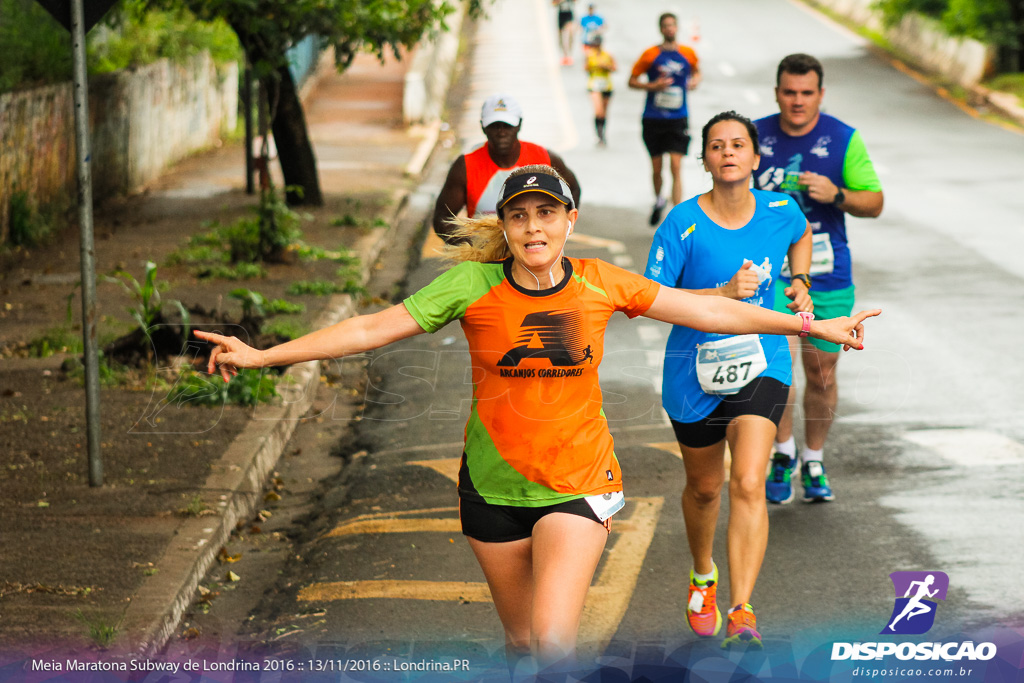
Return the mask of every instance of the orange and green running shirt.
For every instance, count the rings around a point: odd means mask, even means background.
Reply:
[[[622,490],[621,474],[603,409],[597,369],[602,359],[605,328],[615,310],[634,317],[649,310],[661,286],[647,279],[597,259],[563,259],[566,275],[556,287],[536,292],[519,287],[510,276],[511,259],[495,263],[462,262],[404,301],[407,310],[425,331],[435,332],[451,321],[459,319],[469,343],[474,387],[471,413],[467,424],[459,487],[460,497],[494,504],[530,507],[550,505],[581,497]]]

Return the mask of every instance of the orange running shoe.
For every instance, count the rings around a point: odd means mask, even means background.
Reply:
[[[745,645],[749,648],[756,649],[763,649],[760,633],[756,629],[756,618],[750,604],[742,604],[728,614],[727,634],[722,644],[722,649],[728,649],[734,645]]]
[[[718,570],[716,565],[713,571],[713,578],[705,584],[698,584],[694,577],[694,572],[691,568],[690,575],[686,616],[689,625],[696,635],[703,637],[712,637],[718,634],[722,625],[722,615],[716,604],[716,597],[718,578]]]

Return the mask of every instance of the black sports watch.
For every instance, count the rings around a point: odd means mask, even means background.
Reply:
[[[794,274],[791,279],[794,280],[798,280],[802,281],[805,285],[808,292],[812,287],[810,275],[803,273],[799,274]]]
[[[844,191],[840,188],[839,188],[832,202],[833,205],[837,206],[843,203],[846,199]]]

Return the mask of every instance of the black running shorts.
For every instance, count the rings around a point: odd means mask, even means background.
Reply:
[[[694,422],[684,423],[671,420],[677,440],[681,445],[691,448],[703,448],[720,442],[726,435],[726,429],[733,419],[740,416],[751,415],[763,417],[772,421],[777,427],[788,402],[789,386],[773,378],[757,377],[736,394],[724,396],[722,401],[706,418]]]
[[[601,522],[588,503],[582,497],[565,502],[543,507],[526,507],[497,505],[460,498],[460,517],[463,534],[482,542],[507,542],[531,537],[534,525],[543,517],[552,513],[566,513],[581,516],[609,528],[605,522]]]
[[[568,24],[573,23],[574,16],[573,11],[564,11],[560,10],[558,13],[558,19],[559,31],[563,28]]]
[[[650,156],[655,157],[668,153],[687,154],[690,141],[690,136],[688,132],[688,117],[677,119],[660,119],[646,118],[642,119],[642,138]]]

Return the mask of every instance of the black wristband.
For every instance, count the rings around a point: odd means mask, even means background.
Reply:
[[[791,280],[799,280],[803,282],[808,292],[811,288],[811,279],[809,275],[805,273],[797,274],[792,276]]]

